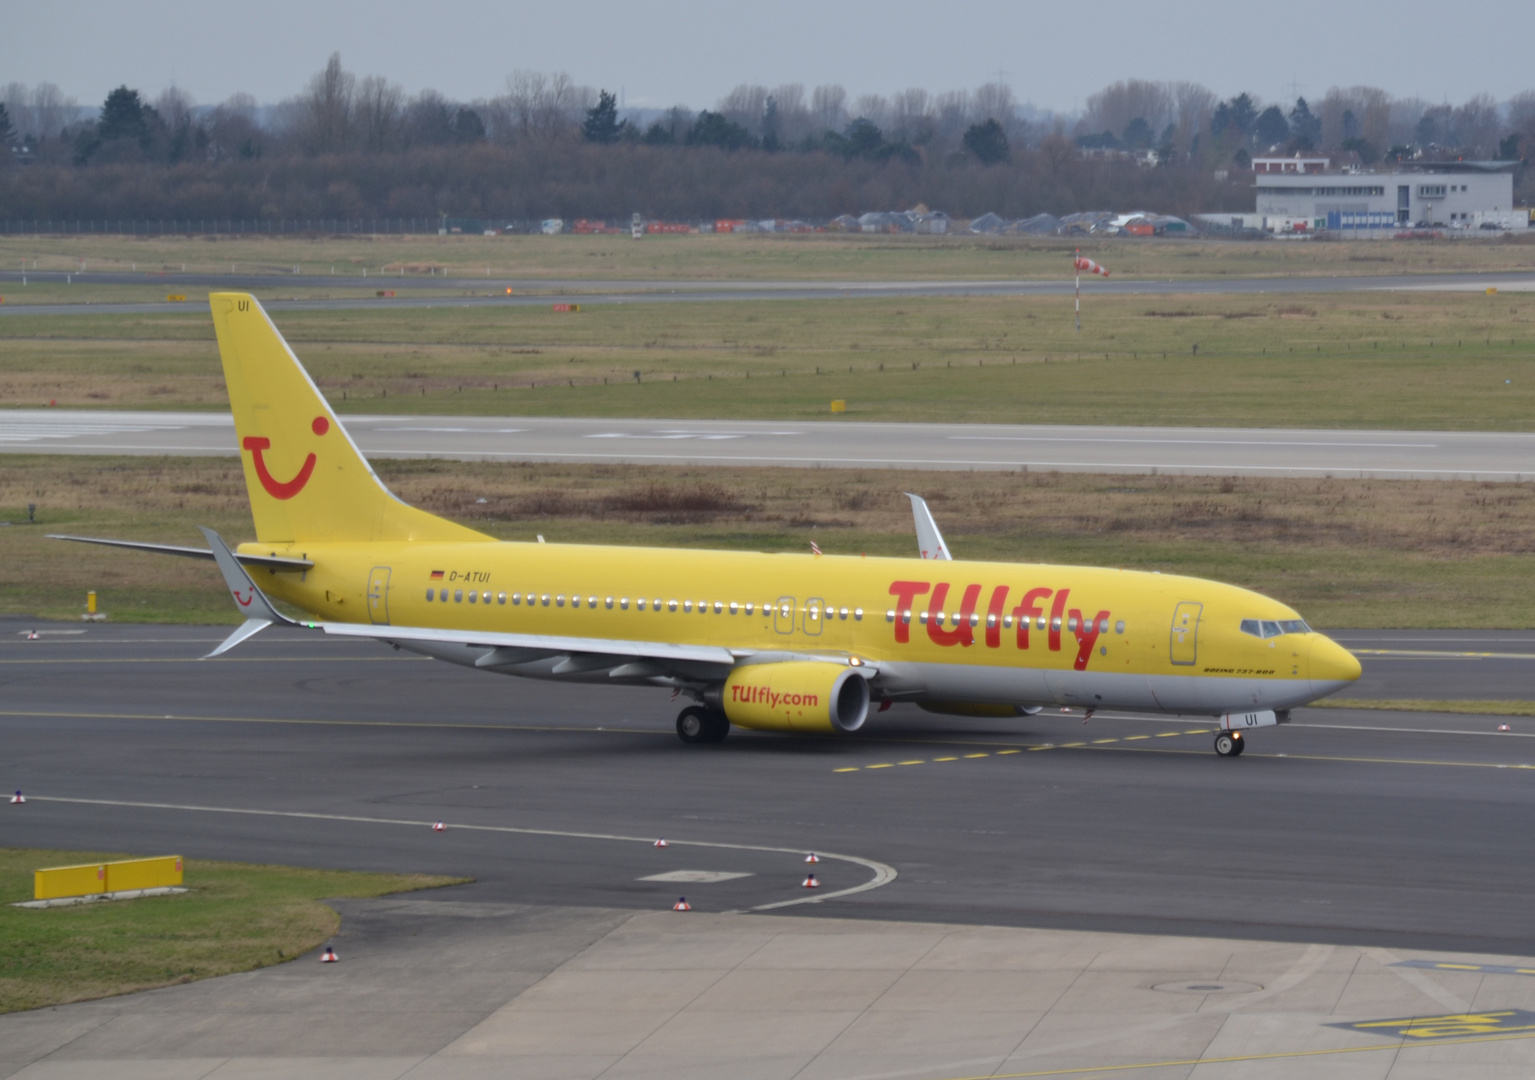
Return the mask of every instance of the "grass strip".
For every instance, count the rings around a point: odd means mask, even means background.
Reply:
[[[44,909],[20,909],[9,905],[32,898],[34,869],[135,857],[113,853],[0,848],[0,1014],[133,992],[259,968],[291,960],[318,946],[337,931],[341,918],[322,899],[365,897],[465,883],[472,879],[412,874],[378,874],[187,859],[184,865],[185,894]]]
[[[1112,566],[1204,577],[1256,589],[1292,605],[1319,627],[1528,627],[1535,605],[1529,538],[1535,535],[1535,484],[1027,473],[529,464],[381,460],[374,466],[389,487],[409,503],[507,540],[670,547],[805,552],[813,540],[829,554],[916,556],[912,519],[903,491],[925,493],[953,550],[964,559]],[[237,459],[107,458],[15,454],[0,472],[0,521],[23,522],[0,528],[0,614],[77,619],[92,588],[111,621],[225,624],[239,620],[215,567],[210,563],[47,540],[46,532],[202,545],[194,525],[214,526],[231,543],[252,537],[245,483]],[[25,525],[27,503],[37,504],[37,524]]]
[[[1535,411],[1535,379],[1528,378],[1528,357],[1535,334],[1535,303],[1528,294],[1403,292],[1086,297],[1081,333],[1074,331],[1071,295],[593,305],[578,314],[555,314],[546,306],[279,312],[275,321],[338,411],[398,414],[831,420],[830,401],[846,401],[839,423],[857,420],[1460,430],[1529,430]],[[226,411],[227,396],[205,297],[177,313],[142,315],[25,315],[0,318],[0,401],[9,406]]]

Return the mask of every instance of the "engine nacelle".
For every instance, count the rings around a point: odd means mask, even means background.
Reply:
[[[867,718],[871,696],[866,679],[853,668],[842,664],[813,661],[786,661],[742,666],[732,671],[721,689],[719,706],[732,723],[749,729],[805,733],[850,733],[858,730]]]

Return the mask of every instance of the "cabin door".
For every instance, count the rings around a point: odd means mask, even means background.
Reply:
[[[1173,665],[1194,666],[1197,658],[1197,631],[1203,604],[1196,602],[1180,602],[1176,606],[1173,618],[1169,651],[1170,661]]]
[[[387,604],[387,598],[390,568],[386,566],[375,566],[370,572],[367,590],[367,606],[370,622],[376,625],[388,625],[390,621]]]

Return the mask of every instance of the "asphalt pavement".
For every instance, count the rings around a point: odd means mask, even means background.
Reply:
[[[369,644],[271,630],[222,660],[202,661],[222,628],[0,623],[0,788],[26,791],[25,808],[3,808],[7,845],[154,852],[332,867],[470,874],[478,883],[455,892],[481,902],[665,911],[683,893],[699,911],[767,911],[858,918],[1523,953],[1535,951],[1535,790],[1535,719],[1303,708],[1290,726],[1258,732],[1239,760],[1214,755],[1210,720],[1055,713],[1008,721],[940,718],[898,705],[853,739],[811,739],[736,731],[721,747],[685,747],[672,732],[677,705],[665,691],[560,686],[474,672]],[[1535,634],[1338,633],[1365,661],[1357,697],[1525,698],[1535,669]],[[803,889],[805,852],[819,852],[819,892]],[[655,878],[680,870],[704,875],[693,882]]]
[[[1535,478],[1535,432],[1368,431],[838,422],[786,422],[350,415],[342,419],[349,434],[367,456],[505,461],[982,470],[1437,479],[1517,481]],[[42,410],[0,410],[0,452],[83,454],[236,456],[233,419],[226,413]]]
[[[110,314],[144,314],[191,310],[202,297],[189,294],[188,301],[28,304],[15,294],[24,282],[160,286],[194,291],[260,291],[268,311],[388,309],[543,305],[561,299],[597,304],[870,298],[904,298],[1025,295],[1065,296],[1077,287],[1070,277],[1053,280],[833,280],[721,281],[717,280],[508,278],[473,275],[393,277],[301,274],[72,272],[3,270],[0,281],[16,298],[0,306],[0,316]],[[1242,295],[1369,291],[1481,291],[1490,287],[1506,292],[1535,291],[1535,274],[1502,272],[1485,274],[1175,278],[1111,277],[1082,283],[1090,295]],[[354,295],[281,298],[284,289],[334,289]],[[392,290],[431,291],[439,295],[399,297],[355,295],[358,291],[379,293]]]

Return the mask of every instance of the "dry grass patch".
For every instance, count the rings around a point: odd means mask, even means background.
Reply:
[[[1093,474],[722,468],[378,461],[375,469],[405,501],[505,539],[709,548],[804,551],[812,539],[830,553],[912,556],[916,542],[905,491],[925,492],[952,548],[963,558],[1108,565],[1191,574],[1255,588],[1292,604],[1320,625],[1363,627],[1525,627],[1535,619],[1535,484],[1188,477],[1112,477]],[[243,479],[234,459],[103,459],[13,455],[0,475],[0,519],[24,521],[27,501],[39,505],[39,524],[0,527],[0,602],[7,613],[75,617],[93,588],[112,619],[227,622],[237,620],[212,564],[61,544],[42,537],[52,531],[189,544],[201,543],[192,526],[210,524],[233,542],[252,536]]]

